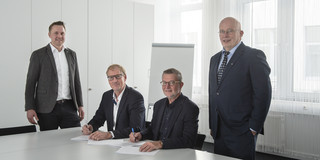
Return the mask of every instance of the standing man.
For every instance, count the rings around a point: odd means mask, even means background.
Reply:
[[[29,122],[33,124],[39,124],[41,131],[61,128],[78,127],[80,126],[80,122],[84,117],[82,94],[77,61],[76,53],[72,50],[64,46],[66,29],[64,24],[61,20],[53,23],[49,27],[49,36],[51,41],[48,45],[33,52],[31,56],[26,82],[25,99],[25,111],[27,111],[27,117]],[[79,116],[77,113],[78,110]]]
[[[107,68],[107,76],[109,84],[112,89],[104,93],[99,107],[94,116],[87,125],[82,126],[82,131],[84,135],[90,135],[89,138],[93,140],[102,140],[114,138],[127,138],[130,133],[132,128],[138,131],[144,128],[145,122],[145,113],[144,100],[142,95],[137,91],[130,87],[126,86],[126,73],[125,69],[121,66],[117,64],[113,64]],[[105,121],[107,122],[108,132],[98,131],[99,128],[103,125]]]
[[[154,106],[153,118],[152,119],[151,126],[147,128],[147,129],[137,133],[133,132],[129,135],[131,142],[136,142],[142,139],[149,139],[154,141],[144,143],[140,148],[140,151],[145,152],[149,152],[158,149],[188,148],[191,148],[195,146],[198,128],[198,121],[199,109],[195,103],[194,103],[181,93],[181,90],[183,86],[182,77],[181,73],[177,69],[171,68],[164,71],[162,75],[162,79],[161,83],[163,92],[166,97],[156,102]]]
[[[245,46],[241,40],[244,32],[241,29],[241,25],[235,18],[227,17],[220,22],[219,29],[219,33],[220,39],[223,49],[211,58],[209,76],[209,123],[212,136],[214,140],[214,153],[244,159],[255,159],[255,146],[258,133],[262,132],[263,125],[269,109],[271,97],[271,85],[269,77],[270,69],[264,53],[260,50]]]

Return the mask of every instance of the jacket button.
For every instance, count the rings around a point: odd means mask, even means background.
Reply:
[[[216,93],[219,97],[220,93],[219,92]]]

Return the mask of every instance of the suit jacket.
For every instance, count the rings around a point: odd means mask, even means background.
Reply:
[[[29,66],[26,83],[25,98],[25,110],[33,109],[40,113],[50,113],[53,109],[56,103],[58,90],[58,79],[56,66],[52,51],[49,43],[48,45],[33,52],[31,56]],[[70,91],[72,99],[76,107],[83,106],[81,85],[80,82],[78,66],[76,54],[75,52],[68,48],[65,48],[65,53],[68,64],[69,71]]]
[[[199,110],[198,106],[182,94],[175,100],[178,103],[174,107],[171,115],[169,119],[168,130],[169,135],[163,142],[163,149],[182,148],[190,148],[194,147],[197,135],[198,127],[198,120]],[[143,131],[141,133],[144,139],[159,140],[160,129],[164,112],[168,98],[163,98],[155,103],[154,107],[153,116],[150,127]]]
[[[271,98],[271,85],[269,76],[270,72],[270,69],[266,60],[265,54],[260,50],[255,49],[245,46],[241,41],[241,43],[228,63],[223,74],[220,86],[217,85],[217,72],[222,53],[220,52],[212,57],[210,62],[209,81],[209,123],[213,138],[215,138],[217,134],[217,130],[219,129],[218,120],[221,120],[224,125],[229,128],[231,132],[239,135],[249,130],[250,128],[258,132],[262,130],[265,119],[269,109]]]
[[[113,90],[110,90],[104,93],[99,107],[94,116],[88,124],[93,125],[93,131],[97,130],[103,125],[106,120],[107,122],[108,131],[113,131],[115,138],[127,138],[131,132],[132,127],[137,131],[144,128],[145,122],[145,113],[144,100],[142,95],[137,91],[130,87],[126,86],[120,102],[118,110],[117,115],[115,130],[113,130],[114,125],[113,116],[113,111],[114,107],[113,100]]]

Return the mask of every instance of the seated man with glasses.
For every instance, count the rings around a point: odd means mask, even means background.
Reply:
[[[146,129],[139,132],[134,132],[130,133],[130,141],[135,142],[139,141],[143,139],[147,139],[154,140],[144,143],[140,148],[140,152],[149,152],[158,149],[188,148],[191,148],[195,146],[198,128],[198,120],[199,110],[198,106],[181,93],[181,90],[184,84],[182,81],[182,76],[180,72],[173,68],[171,68],[164,71],[162,75],[162,79],[161,83],[163,92],[166,97],[156,102],[154,106],[153,117],[151,122],[151,126]]]
[[[121,66],[117,64],[113,64],[107,68],[107,76],[109,84],[112,89],[104,93],[99,107],[94,116],[89,122],[88,124],[83,126],[82,129],[83,134],[90,135],[89,138],[93,140],[102,140],[114,138],[127,138],[130,133],[132,128],[138,131],[144,127],[145,123],[145,113],[144,100],[142,95],[137,91],[132,88],[127,86],[125,82],[127,78],[126,75],[125,69]],[[104,124],[105,120],[107,123],[108,131],[106,132],[97,130]]]

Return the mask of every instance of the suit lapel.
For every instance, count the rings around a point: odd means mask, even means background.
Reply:
[[[220,87],[222,85],[225,78],[232,69],[235,64],[243,54],[244,45],[241,41],[241,43],[238,48],[237,48],[235,52],[229,61],[224,72],[222,76],[221,83]]]
[[[119,120],[120,115],[123,110],[125,109],[124,104],[126,104],[127,97],[128,93],[128,89],[130,89],[126,86],[123,94],[121,98],[117,114],[117,117],[116,122],[120,121]]]
[[[153,137],[159,137],[159,133],[160,129],[163,116],[165,107],[166,107],[166,101],[168,100],[164,99],[160,105],[156,107],[159,107],[159,112],[158,110],[159,115],[158,113],[157,118],[159,120],[155,121],[158,123],[156,124],[153,125],[158,127],[155,129],[155,136]]]
[[[215,61],[214,59],[211,67],[213,68],[211,68],[213,72],[212,77],[213,75],[212,79],[214,82],[214,84],[217,84],[217,73],[221,57],[222,53],[222,52],[217,53],[220,55],[218,56],[217,57]]]
[[[65,54],[68,65],[69,73],[69,77],[71,77],[71,73],[74,73],[74,68],[76,68],[72,66],[74,66],[74,62],[76,62],[72,59],[74,59],[72,54],[71,53],[69,49],[64,49]]]
[[[52,66],[55,72],[54,73],[57,77],[57,72],[56,65],[53,54],[51,49],[50,44],[48,44],[46,50],[47,48],[47,53],[50,60]]]
[[[169,120],[169,122],[176,122],[177,120],[177,119],[181,113],[183,111],[181,111],[183,107],[184,99],[185,98],[181,96],[183,96],[181,92],[181,94],[179,98],[180,99],[178,103],[174,106],[176,108],[174,108],[171,116]],[[168,128],[168,132],[170,136],[170,133],[173,128],[175,123],[169,123]]]

